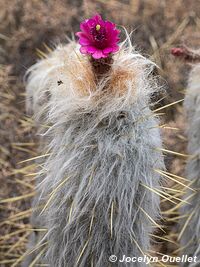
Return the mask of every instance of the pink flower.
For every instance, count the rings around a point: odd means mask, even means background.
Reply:
[[[180,47],[176,48],[177,47],[171,49],[171,54],[178,57],[184,56],[186,53],[186,49],[184,47]]]
[[[116,25],[113,23],[109,21],[104,21],[99,14],[98,14],[89,19],[87,19],[80,24],[80,26],[81,32],[77,32],[76,34],[79,38],[79,43],[81,46],[80,50],[82,54],[91,54],[93,58],[97,59],[104,58],[108,57],[110,53],[114,53],[118,51],[119,49],[118,43],[120,39],[119,36],[120,31],[116,29]]]

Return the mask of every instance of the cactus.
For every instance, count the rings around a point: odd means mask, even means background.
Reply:
[[[182,46],[177,48],[172,48],[171,52],[173,55],[178,57],[188,63],[193,63],[192,69],[189,74],[187,90],[186,95],[184,102],[184,109],[187,117],[188,123],[187,131],[188,141],[188,152],[190,155],[186,165],[186,174],[189,181],[190,188],[184,195],[183,200],[189,202],[189,204],[185,204],[181,209],[180,232],[178,238],[181,242],[182,247],[181,251],[183,255],[187,255],[189,257],[193,257],[192,262],[187,261],[181,264],[184,267],[196,267],[200,265],[200,220],[199,218],[200,210],[199,206],[200,198],[199,190],[200,186],[199,178],[200,174],[200,163],[199,159],[200,151],[200,100],[199,90],[200,86],[200,53],[185,46]]]
[[[183,248],[182,253],[194,257],[196,256],[196,262],[190,263],[184,263],[183,266],[195,267],[200,265],[200,218],[199,220],[200,209],[199,205],[200,201],[200,196],[199,192],[200,184],[200,161],[199,159],[200,151],[200,96],[199,92],[200,86],[200,64],[195,64],[192,69],[189,76],[188,87],[187,92],[184,103],[184,108],[186,112],[188,119],[188,128],[187,132],[188,138],[188,151],[191,156],[188,161],[186,167],[186,172],[187,176],[191,183],[191,187],[197,192],[187,192],[185,197],[190,203],[189,205],[185,205],[181,212],[188,217],[181,221],[181,230],[180,234],[181,244]]]
[[[117,260],[113,265],[111,255],[115,255],[121,260],[124,255],[132,257],[145,255],[150,247],[150,235],[157,225],[156,221],[159,217],[160,191],[161,175],[154,170],[164,169],[163,155],[160,149],[162,145],[157,115],[152,111],[151,95],[161,90],[155,77],[151,73],[155,65],[135,50],[128,36],[126,41],[120,45],[120,51],[112,56],[112,60],[110,64],[105,63],[105,59],[101,59],[99,65],[109,66],[107,71],[99,76],[95,73],[97,69],[89,57],[80,55],[78,44],[72,42],[65,46],[60,46],[44,59],[32,66],[28,72],[27,91],[27,108],[29,112],[33,112],[41,137],[41,149],[45,152],[44,158],[40,164],[42,168],[38,177],[37,194],[34,201],[34,207],[39,206],[32,217],[34,227],[44,229],[44,234],[33,232],[29,246],[33,248],[22,265],[28,267],[34,259],[49,266],[70,267],[78,266],[82,267],[91,266],[99,267],[106,266],[147,266],[144,262],[131,263],[127,262],[121,263]],[[39,255],[37,248],[44,248]]]

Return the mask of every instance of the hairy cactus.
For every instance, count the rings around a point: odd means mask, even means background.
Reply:
[[[78,266],[82,267],[93,266],[97,267],[108,266],[146,266],[145,262],[118,262],[112,263],[111,255],[116,255],[118,259],[122,259],[124,254],[128,257],[138,257],[147,252],[150,246],[150,235],[155,228],[155,220],[159,218],[159,197],[161,177],[156,169],[164,170],[163,156],[159,149],[162,145],[157,115],[152,111],[151,95],[160,90],[155,78],[151,73],[154,67],[153,63],[135,51],[129,40],[120,45],[120,52],[114,55],[106,73],[101,74],[98,78],[99,68],[95,68],[89,57],[80,55],[78,44],[72,42],[64,47],[60,46],[47,57],[31,67],[28,72],[27,95],[27,109],[33,112],[41,134],[41,147],[45,153],[41,172],[38,176],[37,194],[33,205],[39,207],[32,217],[33,227],[46,229],[45,234],[33,233],[29,246],[33,248],[22,265],[28,267],[37,255],[37,261],[52,267],[73,267]],[[38,254],[38,246],[42,252]]]
[[[185,205],[182,211],[183,215],[188,216],[181,223],[181,241],[183,249],[183,254],[187,254],[189,256],[196,257],[196,262],[190,263],[188,262],[183,264],[183,266],[196,267],[200,265],[200,205],[199,207],[200,199],[200,195],[199,191],[200,187],[200,92],[200,64],[196,64],[192,69],[190,73],[187,92],[184,104],[184,107],[187,114],[188,120],[188,128],[187,132],[188,136],[188,152],[192,156],[188,161],[186,167],[186,173],[188,178],[191,182],[191,187],[197,191],[193,192],[191,196],[191,190],[185,197],[190,203],[189,205]]]

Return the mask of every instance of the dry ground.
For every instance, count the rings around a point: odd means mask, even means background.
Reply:
[[[194,0],[125,0],[121,1],[115,0],[108,1],[104,0],[95,1],[85,0],[48,0],[0,0],[0,198],[5,200],[0,202],[0,266],[12,266],[13,262],[17,266],[16,259],[22,255],[28,234],[30,210],[30,201],[33,194],[34,176],[26,175],[34,171],[34,165],[19,162],[28,159],[37,155],[35,143],[34,130],[30,119],[25,117],[25,107],[23,77],[28,67],[38,60],[37,48],[45,52],[45,44],[52,48],[60,42],[67,43],[67,36],[71,37],[73,32],[78,31],[80,21],[97,12],[101,13],[104,17],[117,23],[119,27],[124,26],[130,31],[134,31],[132,40],[143,54],[151,57],[160,67],[159,72],[162,76],[167,90],[167,99],[165,103],[169,103],[184,97],[187,75],[190,66],[186,66],[183,62],[176,61],[170,54],[170,48],[175,45],[184,44],[194,47],[198,47],[200,43],[200,0]],[[184,136],[185,121],[181,104],[167,108],[165,119],[171,127],[178,127],[179,131],[165,129],[163,133],[165,146],[181,153],[185,153],[186,140]],[[172,242],[157,240],[157,251],[170,253],[178,248],[178,245],[173,243],[176,238],[173,231],[174,222],[166,223],[168,231],[168,237]],[[168,170],[180,175],[184,175],[185,158],[166,154],[166,163]],[[170,205],[163,203],[163,210]],[[14,198],[22,195],[26,196],[21,199]]]

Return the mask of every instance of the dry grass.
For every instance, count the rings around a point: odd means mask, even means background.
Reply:
[[[24,86],[21,80],[27,68],[38,59],[36,49],[45,50],[45,44],[51,47],[60,42],[67,42],[66,37],[78,30],[80,21],[85,17],[97,12],[101,13],[104,17],[114,21],[119,25],[125,26],[129,31],[134,30],[133,39],[144,55],[150,55],[160,67],[159,71],[168,84],[166,104],[183,97],[188,69],[182,62],[175,61],[170,54],[169,50],[171,46],[184,43],[189,46],[198,47],[200,42],[200,17],[200,7],[195,0],[160,1],[156,0],[149,1],[141,0],[113,0],[107,1],[101,0],[97,1],[85,0],[68,1],[60,0],[55,1],[35,0],[16,0],[10,1],[0,0],[0,113],[0,198],[5,200],[0,205],[0,267],[11,266],[23,253],[27,238],[30,231],[29,218],[31,212],[30,207],[30,201],[34,191],[34,177],[35,167],[32,161],[19,164],[19,162],[37,155],[33,127],[30,119],[25,118],[24,97]],[[185,122],[181,104],[166,109],[166,119],[171,127],[178,127],[179,131],[167,129],[163,130],[164,139],[167,148],[184,154],[187,141],[184,136]],[[177,237],[174,230],[176,221],[172,220],[164,224],[167,232],[167,238],[174,242],[169,242],[156,239],[157,243],[155,249],[165,253],[171,253],[179,248],[176,242]],[[166,160],[168,171],[184,176],[184,169],[185,159],[174,155],[166,154]],[[163,202],[163,210],[170,209],[172,204]],[[167,219],[175,216],[167,215]],[[16,198],[23,195],[23,199]]]

